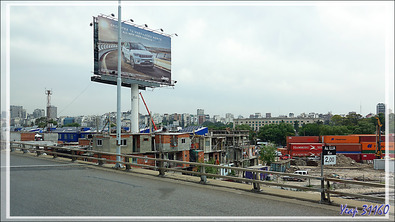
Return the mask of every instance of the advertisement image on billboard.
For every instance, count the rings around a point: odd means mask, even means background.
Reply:
[[[126,78],[143,81],[153,82],[157,82],[164,85],[171,85],[171,37],[157,33],[153,31],[137,27],[135,25],[129,24],[123,22],[121,26],[121,72],[122,78]],[[98,75],[117,75],[118,65],[118,21],[112,18],[101,16],[97,16],[94,36],[95,40],[95,68],[94,73]]]

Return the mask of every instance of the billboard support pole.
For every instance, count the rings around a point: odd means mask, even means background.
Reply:
[[[139,93],[138,84],[131,84],[131,133],[139,133],[139,116],[138,112],[139,108],[139,102],[138,97]]]
[[[117,145],[116,152],[117,154],[121,154],[121,86],[122,82],[121,77],[121,4],[120,0],[118,2],[118,47],[117,49],[118,53],[117,82]],[[121,168],[121,164],[120,163],[116,163],[115,168]],[[117,161],[121,161],[121,157],[117,155],[116,159]]]

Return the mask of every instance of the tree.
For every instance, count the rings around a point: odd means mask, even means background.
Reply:
[[[275,161],[276,153],[276,148],[274,144],[270,144],[266,146],[262,147],[259,153],[259,159],[263,161],[264,164],[269,165],[273,162]]]
[[[280,145],[285,145],[286,143],[286,137],[289,136],[294,136],[295,134],[294,129],[292,125],[288,123],[282,123],[278,124],[271,124],[261,127],[258,133],[257,137],[263,141],[266,141],[274,143]]]
[[[370,119],[362,119],[358,121],[357,126],[355,126],[352,133],[355,134],[374,134],[376,129],[374,124],[372,123]]]
[[[320,131],[321,125],[320,125],[316,123],[311,123],[313,124],[306,124],[300,129],[299,130],[299,135],[302,136],[318,136],[320,135]]]
[[[240,130],[251,130],[251,127],[249,125],[245,124],[240,124],[242,125],[237,125],[236,124],[235,129]]]
[[[336,126],[343,125],[344,119],[344,118],[339,115],[335,115],[333,116],[332,117],[330,123],[333,125],[338,125]]]
[[[395,115],[394,113],[390,113],[389,116],[389,133],[395,133],[395,123],[394,125],[395,121]]]
[[[46,117],[41,117],[35,120],[35,126],[36,124],[39,128],[43,128],[46,127],[47,123],[47,121]]]
[[[299,122],[300,121],[296,120],[294,122],[294,128],[297,133],[299,132]]]

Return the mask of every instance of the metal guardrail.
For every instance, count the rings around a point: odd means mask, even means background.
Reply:
[[[99,167],[108,162],[124,164],[127,171],[133,166],[152,169],[159,172],[159,176],[164,176],[166,171],[171,171],[197,175],[201,177],[200,183],[207,184],[207,177],[231,179],[235,181],[250,182],[253,186],[253,191],[260,192],[260,184],[275,186],[292,188],[302,190],[320,192],[321,194],[321,203],[330,203],[330,194],[334,194],[342,196],[347,196],[371,200],[385,203],[385,198],[335,191],[331,190],[330,182],[361,185],[365,186],[385,188],[385,184],[347,180],[331,178],[324,178],[316,176],[300,175],[273,171],[257,170],[245,168],[224,166],[195,162],[191,162],[139,156],[126,154],[119,154],[107,152],[75,148],[65,146],[65,147],[41,145],[37,145],[21,142],[10,142],[11,153],[16,149],[20,149],[25,153],[29,150],[35,151],[38,157],[45,152],[53,155],[53,158],[57,158],[59,155],[69,157],[74,161],[79,159],[88,160],[97,160]],[[279,176],[291,176],[297,178],[302,178],[306,179],[323,180],[327,182],[327,186],[325,187],[316,188],[264,181],[259,179],[260,175],[258,174],[273,174]],[[207,167],[227,169],[238,171],[250,172],[253,173],[253,179],[206,173],[205,168]],[[169,163],[184,164],[200,167],[200,172],[184,170],[176,168],[168,168],[164,166],[165,162]],[[153,160],[155,164],[154,166],[150,165],[133,163],[128,160],[132,158],[148,160]],[[113,156],[120,156],[124,158],[124,161],[110,160],[101,157],[102,155]],[[70,154],[57,151],[62,150],[70,151],[72,153]],[[89,155],[81,155],[76,153],[79,152]],[[44,147],[44,149],[39,149],[39,146]],[[394,188],[393,184],[388,187]],[[92,156],[96,153],[97,157]]]

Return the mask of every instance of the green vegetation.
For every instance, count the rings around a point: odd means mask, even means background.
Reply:
[[[205,173],[212,174],[219,174],[219,168],[211,167],[209,167],[205,166]],[[215,160],[211,159],[208,161],[206,161],[203,163],[215,165]],[[200,172],[201,170],[201,166],[198,166],[197,168],[197,172]],[[207,176],[207,178],[211,178],[213,177]],[[200,163],[202,163],[202,161],[197,161]]]
[[[261,127],[257,134],[257,137],[263,141],[266,141],[281,145],[285,145],[286,143],[286,136],[294,136],[295,134],[294,128],[292,124],[282,122],[278,124],[271,124]]]
[[[45,128],[47,125],[47,118],[45,117],[41,117],[35,120],[35,125],[36,125],[40,128]],[[48,122],[53,124],[53,126],[57,126],[58,125],[57,121],[55,121],[51,119]]]
[[[376,132],[377,120],[375,117],[368,118],[364,118],[359,114],[351,114],[344,117],[338,115],[334,115],[331,119],[328,125],[326,125],[319,123],[305,124],[299,129],[298,134],[301,136],[312,136],[335,135],[363,134],[373,134]],[[380,113],[378,116],[383,125],[382,130],[383,132],[385,128],[384,123],[385,119],[384,118],[384,114]]]
[[[259,153],[259,159],[263,161],[266,165],[271,166],[269,165],[275,161],[276,153],[276,148],[274,144],[269,144],[269,145],[262,147]]]

